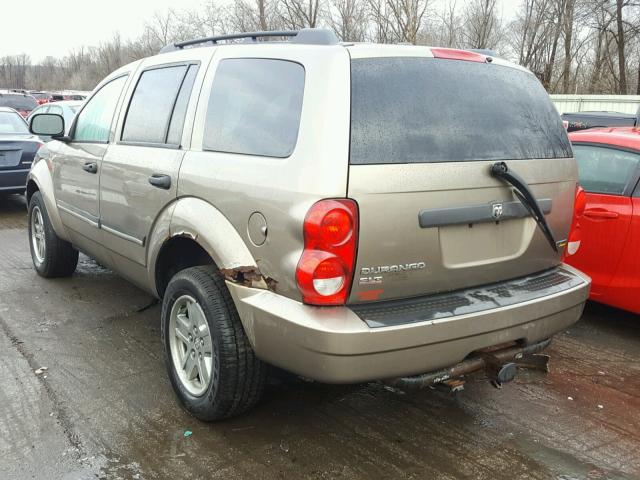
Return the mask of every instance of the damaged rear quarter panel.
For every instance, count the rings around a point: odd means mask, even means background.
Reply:
[[[254,258],[243,240],[234,227],[220,211],[204,200],[193,197],[179,199],[173,208],[167,237],[183,236],[193,239],[209,254],[227,280],[256,288],[267,288],[267,284],[264,280]],[[157,252],[155,257],[157,261]],[[155,270],[154,266],[151,271]]]
[[[326,198],[344,198],[347,194],[350,111],[350,61],[348,52],[341,46],[323,46],[310,55],[303,49],[292,48],[285,50],[267,44],[260,46],[261,57],[295,62],[304,66],[305,74],[303,103],[296,143],[291,156],[280,158],[202,150],[209,95],[213,87],[216,67],[226,58],[255,57],[255,48],[240,44],[231,49],[218,49],[204,80],[194,124],[190,151],[186,152],[180,170],[178,196],[194,196],[202,199],[223,215],[233,230],[232,241],[220,241],[226,251],[216,254],[226,260],[218,264],[229,281],[255,285],[258,271],[270,288],[277,282],[277,294],[301,301],[294,274],[303,248],[303,224],[306,213],[316,201]],[[249,218],[257,211],[266,219],[266,239],[260,246],[252,243],[247,232]],[[211,218],[203,215],[196,219],[199,238],[204,235],[203,226],[211,230]],[[186,230],[176,222],[175,231]],[[258,269],[255,273],[249,267]]]

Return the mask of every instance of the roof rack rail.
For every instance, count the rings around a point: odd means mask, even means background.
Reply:
[[[245,39],[251,42],[256,42],[258,38],[273,37],[291,37],[291,43],[306,44],[331,45],[339,43],[338,39],[332,31],[327,29],[309,28],[298,30],[276,31],[267,31],[249,32],[232,34],[208,37],[169,44],[162,48],[159,53],[166,53],[172,51],[184,49],[186,47],[209,43],[215,45],[219,42],[232,40]]]

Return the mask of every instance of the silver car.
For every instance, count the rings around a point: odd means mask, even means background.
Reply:
[[[39,152],[28,179],[29,237],[35,270],[44,277],[69,276],[75,271],[79,249],[162,300],[162,336],[171,383],[186,409],[202,420],[215,420],[242,413],[258,403],[270,364],[321,382],[346,383],[380,379],[404,388],[440,383],[482,368],[495,383],[510,381],[518,364],[541,360],[533,355],[547,346],[551,337],[580,319],[591,279],[563,263],[563,258],[579,248],[580,209],[573,210],[578,195],[576,162],[560,119],[538,79],[526,69],[483,53],[403,45],[340,44],[329,31],[311,29],[298,32],[253,33],[191,41],[166,47],[161,54],[121,67],[100,83],[78,113],[66,135],[63,118],[48,114],[32,116],[31,131],[55,138]],[[289,41],[256,41],[263,36],[287,37]]]
[[[52,114],[56,114],[62,116],[68,129],[72,123],[75,115],[82,105],[83,101],[68,100],[61,101],[42,104],[33,110],[31,112],[27,118],[28,123],[34,115],[47,113]],[[44,135],[40,137],[46,142],[51,141],[51,136]]]

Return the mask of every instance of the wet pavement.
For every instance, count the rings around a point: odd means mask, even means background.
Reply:
[[[550,349],[552,373],[524,372],[499,391],[477,377],[467,383],[465,391],[455,396],[436,389],[404,394],[375,383],[351,386],[331,386],[310,382],[280,373],[274,376],[259,407],[245,416],[216,424],[202,424],[184,412],[177,403],[165,373],[159,330],[159,306],[147,295],[82,255],[77,273],[71,279],[43,280],[32,269],[27,240],[25,205],[19,196],[0,197],[0,479],[83,479],[92,478],[137,479],[356,478],[521,479],[597,479],[640,478],[640,318],[604,306],[589,305],[582,320],[557,338]]]

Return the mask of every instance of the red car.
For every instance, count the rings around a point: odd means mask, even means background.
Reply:
[[[581,244],[577,252],[566,259],[568,263],[590,275],[593,281],[590,299],[640,314],[640,128],[632,127],[590,129],[569,133],[578,167],[580,183],[586,192],[586,207],[580,218]]]

